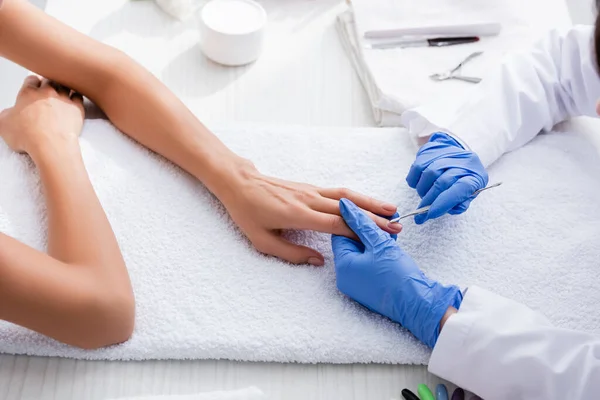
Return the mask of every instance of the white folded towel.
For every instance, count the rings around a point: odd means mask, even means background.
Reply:
[[[442,95],[463,96],[473,84],[457,81],[433,82],[428,75],[452,69],[472,52],[483,50],[484,55],[468,63],[463,69],[463,74],[483,78],[506,52],[526,48],[547,29],[571,25],[565,0],[460,0],[422,0],[416,2],[412,0],[351,0],[352,8],[339,17],[337,24],[342,42],[369,96],[376,122],[383,126],[400,126],[399,113]],[[503,24],[501,33],[494,37],[482,37],[479,43],[451,46],[441,48],[373,49],[365,47],[370,42],[364,38],[365,32],[373,30],[472,23],[494,22]]]
[[[233,391],[219,391],[202,393],[185,395],[173,395],[151,396],[133,397],[119,398],[113,400],[266,400],[267,398],[262,391],[254,387]]]
[[[328,234],[294,233],[293,239],[321,250],[327,259],[325,267],[295,266],[258,254],[241,234],[217,200],[198,181],[129,140],[104,121],[88,121],[81,139],[84,162],[122,249],[129,270],[137,302],[136,327],[132,339],[124,344],[91,352],[71,348],[14,325],[0,322],[0,352],[7,353],[99,359],[227,359],[256,361],[353,363],[357,362],[426,363],[430,352],[399,326],[368,311],[338,293]],[[552,134],[538,138],[525,148],[505,156],[490,171],[491,181],[503,181],[505,185],[481,195],[464,215],[445,217],[419,227],[408,220],[398,242],[432,278],[465,286],[477,284],[543,311],[558,325],[600,333],[598,275],[600,218],[598,174],[580,172],[600,170],[599,146],[578,135]],[[364,128],[360,129],[249,127],[214,129],[227,145],[240,154],[251,159],[263,173],[326,187],[343,186],[399,204],[401,213],[415,209],[420,199],[403,179],[415,155],[408,136],[402,129]],[[45,246],[45,222],[41,191],[35,171],[26,156],[15,155],[0,141],[0,230],[42,250]]]

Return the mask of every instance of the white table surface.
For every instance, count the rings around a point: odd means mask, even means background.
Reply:
[[[240,68],[220,67],[205,59],[194,42],[194,32],[189,33],[186,50],[167,65],[160,65],[160,61],[132,55],[150,69],[189,104],[202,110],[202,118],[210,125],[221,121],[260,122],[264,123],[329,126],[374,126],[364,92],[339,43],[333,24],[336,16],[345,6],[340,0],[264,0],[270,16],[270,29],[264,54],[256,64]],[[400,391],[407,386],[415,391],[418,383],[428,383],[432,389],[439,380],[428,373],[424,366],[386,365],[312,365],[215,361],[94,362],[60,359],[1,355],[0,360],[0,399],[103,399],[121,396],[161,394],[180,394],[258,386],[273,399],[362,399],[377,400],[401,399]],[[104,18],[91,34],[105,38],[110,43],[112,37],[146,37],[152,40],[152,28],[128,31],[122,24],[135,9],[129,4]],[[0,107],[11,106],[18,85],[26,72],[0,61],[0,74],[3,90],[0,96]],[[589,21],[591,13],[578,0],[571,0],[573,13],[582,22]],[[45,0],[33,0],[40,6]]]

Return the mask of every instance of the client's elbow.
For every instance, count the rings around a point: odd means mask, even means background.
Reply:
[[[93,291],[86,299],[83,312],[86,317],[81,320],[80,327],[81,331],[76,336],[70,344],[85,349],[97,349],[125,342],[130,339],[134,331],[135,315],[135,302],[133,294],[130,288],[126,288],[119,290],[112,288],[103,287]]]
[[[126,297],[118,299],[114,299],[107,304],[101,305],[105,308],[98,311],[98,320],[102,322],[102,326],[97,332],[93,333],[82,347],[86,349],[96,349],[118,344],[128,341],[133,334],[135,321],[135,308],[133,298],[132,294],[130,298]]]

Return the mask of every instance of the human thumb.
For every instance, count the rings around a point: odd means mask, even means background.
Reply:
[[[342,198],[339,203],[341,214],[346,223],[359,238],[364,245],[369,247],[373,247],[382,241],[388,239],[389,235],[379,228],[371,218],[369,217],[358,207],[348,199]]]
[[[331,240],[334,259],[336,266],[342,261],[342,259],[353,254],[362,253],[363,249],[364,249],[362,245],[354,240],[343,236],[336,235],[332,235]]]

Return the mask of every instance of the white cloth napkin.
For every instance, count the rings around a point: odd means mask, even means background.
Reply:
[[[341,40],[370,98],[376,123],[383,126],[401,126],[399,116],[404,111],[440,96],[450,94],[458,97],[466,94],[473,84],[457,81],[433,82],[428,75],[452,69],[472,52],[484,51],[483,55],[468,63],[463,69],[463,75],[485,78],[486,74],[501,58],[508,51],[514,51],[526,48],[542,34],[550,28],[570,26],[571,22],[565,0],[421,0],[417,2],[410,0],[352,0],[351,9],[339,16],[337,25]],[[432,27],[452,24],[479,23],[492,22],[501,23],[502,29],[498,36],[484,37],[477,43],[438,48],[374,49],[366,47],[370,42],[364,38],[365,31],[427,26]]]

